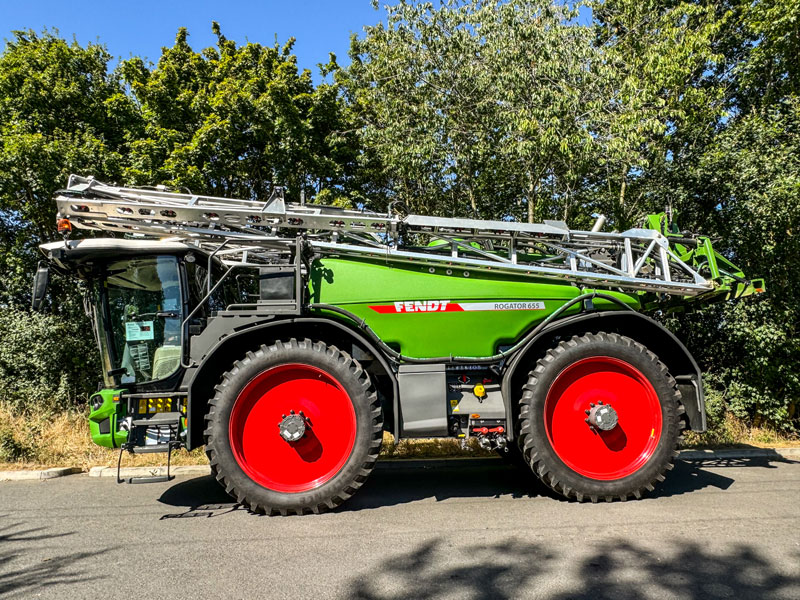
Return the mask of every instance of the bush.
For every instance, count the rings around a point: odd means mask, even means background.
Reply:
[[[99,368],[96,348],[91,333],[91,326],[85,318],[65,318],[61,316],[40,314],[12,307],[0,310],[0,401],[11,407],[17,412],[36,410],[54,411],[85,403],[96,384]]]

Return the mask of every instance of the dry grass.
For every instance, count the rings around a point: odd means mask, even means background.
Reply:
[[[474,438],[469,440],[463,449],[459,440],[451,439],[408,439],[396,442],[391,434],[385,432],[380,457],[388,459],[420,459],[458,457],[462,458],[473,457],[491,457],[496,456],[495,452],[482,449]]]
[[[691,448],[779,447],[800,447],[800,440],[795,436],[788,436],[774,429],[763,427],[748,426],[744,421],[727,412],[722,423],[704,434],[689,432],[685,433],[684,447]]]
[[[77,466],[86,470],[94,466],[116,466],[119,451],[96,446],[92,443],[86,414],[76,410],[53,415],[42,412],[35,412],[25,415],[14,414],[6,405],[0,404],[0,470],[36,469],[57,466]],[[122,466],[157,466],[165,463],[165,457],[159,454],[135,456],[125,453],[122,460]],[[206,464],[206,458],[202,448],[191,452],[179,451],[173,453],[172,462],[177,465]]]
[[[0,403],[0,470],[32,469],[56,466],[77,466],[86,470],[94,466],[116,466],[118,451],[95,446],[91,441],[86,414],[77,410],[54,415],[43,412],[35,412],[24,415],[14,414],[7,405]],[[702,435],[691,433],[686,434],[685,447],[715,448],[743,446],[770,447],[800,447],[800,440],[784,436],[771,429],[750,427],[729,414],[724,423],[713,431]],[[398,444],[390,434],[385,433],[380,457],[386,459],[424,459],[429,458],[495,456],[493,452],[481,449],[473,439],[463,449],[459,441],[452,439],[426,439],[402,440]],[[164,464],[166,458],[160,454],[135,456],[124,453],[122,466],[154,466]],[[178,451],[173,454],[173,465],[207,464],[207,460],[202,448],[190,452]]]

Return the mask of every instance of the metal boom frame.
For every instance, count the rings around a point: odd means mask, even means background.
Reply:
[[[210,253],[214,251],[225,264],[264,265],[293,252],[297,235],[302,234],[316,253],[419,264],[451,269],[488,270],[535,278],[567,281],[594,287],[693,296],[715,289],[716,284],[681,259],[671,247],[669,238],[654,229],[638,229],[616,232],[570,230],[564,222],[546,221],[542,224],[393,214],[285,202],[282,189],[277,187],[267,201],[234,199],[170,192],[163,188],[130,188],[104,184],[91,177],[70,176],[67,188],[57,193],[58,217],[70,220],[76,227],[146,238],[177,238]],[[440,240],[437,246],[415,246],[411,240]]]

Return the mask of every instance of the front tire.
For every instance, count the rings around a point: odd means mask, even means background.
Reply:
[[[358,362],[344,352],[320,342],[292,339],[250,352],[225,373],[210,404],[205,435],[206,448],[213,474],[230,495],[254,512],[267,514],[316,513],[336,507],[355,493],[367,479],[377,459],[382,439],[382,417],[379,400],[369,377]]]
[[[630,496],[640,498],[643,492],[653,490],[656,482],[664,480],[664,473],[673,467],[682,429],[680,393],[674,379],[657,356],[630,338],[613,333],[600,333],[576,336],[547,351],[530,373],[520,401],[520,444],[526,461],[544,483],[560,494],[582,501],[626,499]],[[603,406],[613,408],[610,420],[597,422],[596,411]]]

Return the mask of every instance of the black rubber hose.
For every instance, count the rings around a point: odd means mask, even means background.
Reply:
[[[628,310],[634,310],[619,299],[611,295],[597,292],[581,294],[567,302],[549,315],[531,331],[512,347],[497,354],[486,357],[468,357],[456,356],[420,358],[405,356],[395,350],[383,342],[371,328],[367,325],[365,320],[350,312],[337,306],[321,303],[313,303],[307,306],[312,310],[324,310],[336,313],[346,317],[354,322],[378,346],[392,359],[397,362],[415,363],[419,364],[432,363],[496,363],[502,361],[525,345],[543,330],[545,326],[568,309],[578,303],[587,300],[598,298],[610,301]]]

